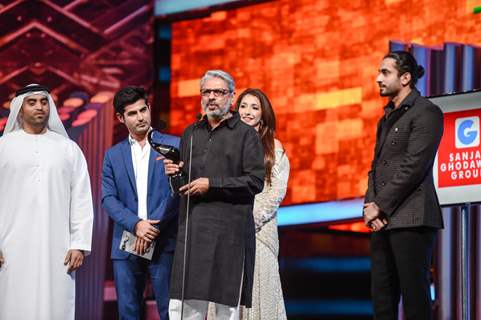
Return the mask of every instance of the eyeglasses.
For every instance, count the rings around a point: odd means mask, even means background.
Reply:
[[[200,91],[201,95],[206,97],[213,93],[214,96],[217,97],[225,96],[226,94],[230,93],[230,91],[225,89],[201,89]]]

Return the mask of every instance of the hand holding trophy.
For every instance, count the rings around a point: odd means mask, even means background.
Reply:
[[[179,164],[180,160],[180,153],[179,149],[172,146],[161,144],[153,141],[153,136],[154,130],[152,129],[147,133],[147,138],[148,142],[153,149],[157,152],[162,155],[167,159],[172,160],[175,164]],[[169,176],[169,182],[171,189],[174,193],[179,193],[179,188],[186,184],[187,184],[187,178],[185,173],[181,170],[174,174]]]

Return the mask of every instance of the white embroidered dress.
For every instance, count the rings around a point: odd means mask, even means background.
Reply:
[[[275,154],[275,163],[272,169],[272,178],[271,185],[266,183],[262,192],[255,197],[254,209],[253,213],[256,226],[256,252],[252,304],[252,309],[244,309],[243,315],[243,319],[254,320],[273,320],[286,319],[286,315],[280,279],[278,261],[279,245],[277,225],[277,211],[280,204],[285,197],[289,175],[290,168],[289,161],[283,149],[276,147]]]

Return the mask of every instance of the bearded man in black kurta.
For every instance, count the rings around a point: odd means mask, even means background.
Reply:
[[[256,130],[240,121],[238,113],[229,111],[234,93],[234,82],[231,76],[222,70],[208,71],[200,81],[201,90],[201,102],[205,115],[202,119],[185,130],[181,139],[181,157],[183,161],[179,166],[168,160],[164,160],[166,174],[173,174],[181,168],[187,173],[189,166],[190,142],[192,136],[192,182],[180,189],[182,196],[179,218],[179,228],[171,282],[169,314],[171,320],[181,319],[182,298],[184,299],[184,319],[205,319],[209,301],[216,303],[217,320],[238,318],[238,304],[250,307],[253,278],[255,251],[255,227],[252,213],[254,196],[263,190],[265,171],[262,144]],[[190,192],[190,201],[184,289],[184,296],[182,297],[184,253],[186,225],[186,210],[187,196]]]

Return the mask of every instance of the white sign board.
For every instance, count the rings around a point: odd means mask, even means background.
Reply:
[[[441,141],[433,168],[434,180],[440,204],[446,206],[467,203],[481,202],[481,147],[480,143],[481,103],[481,91],[469,92],[429,98],[432,102],[440,107],[444,114],[444,133]]]

